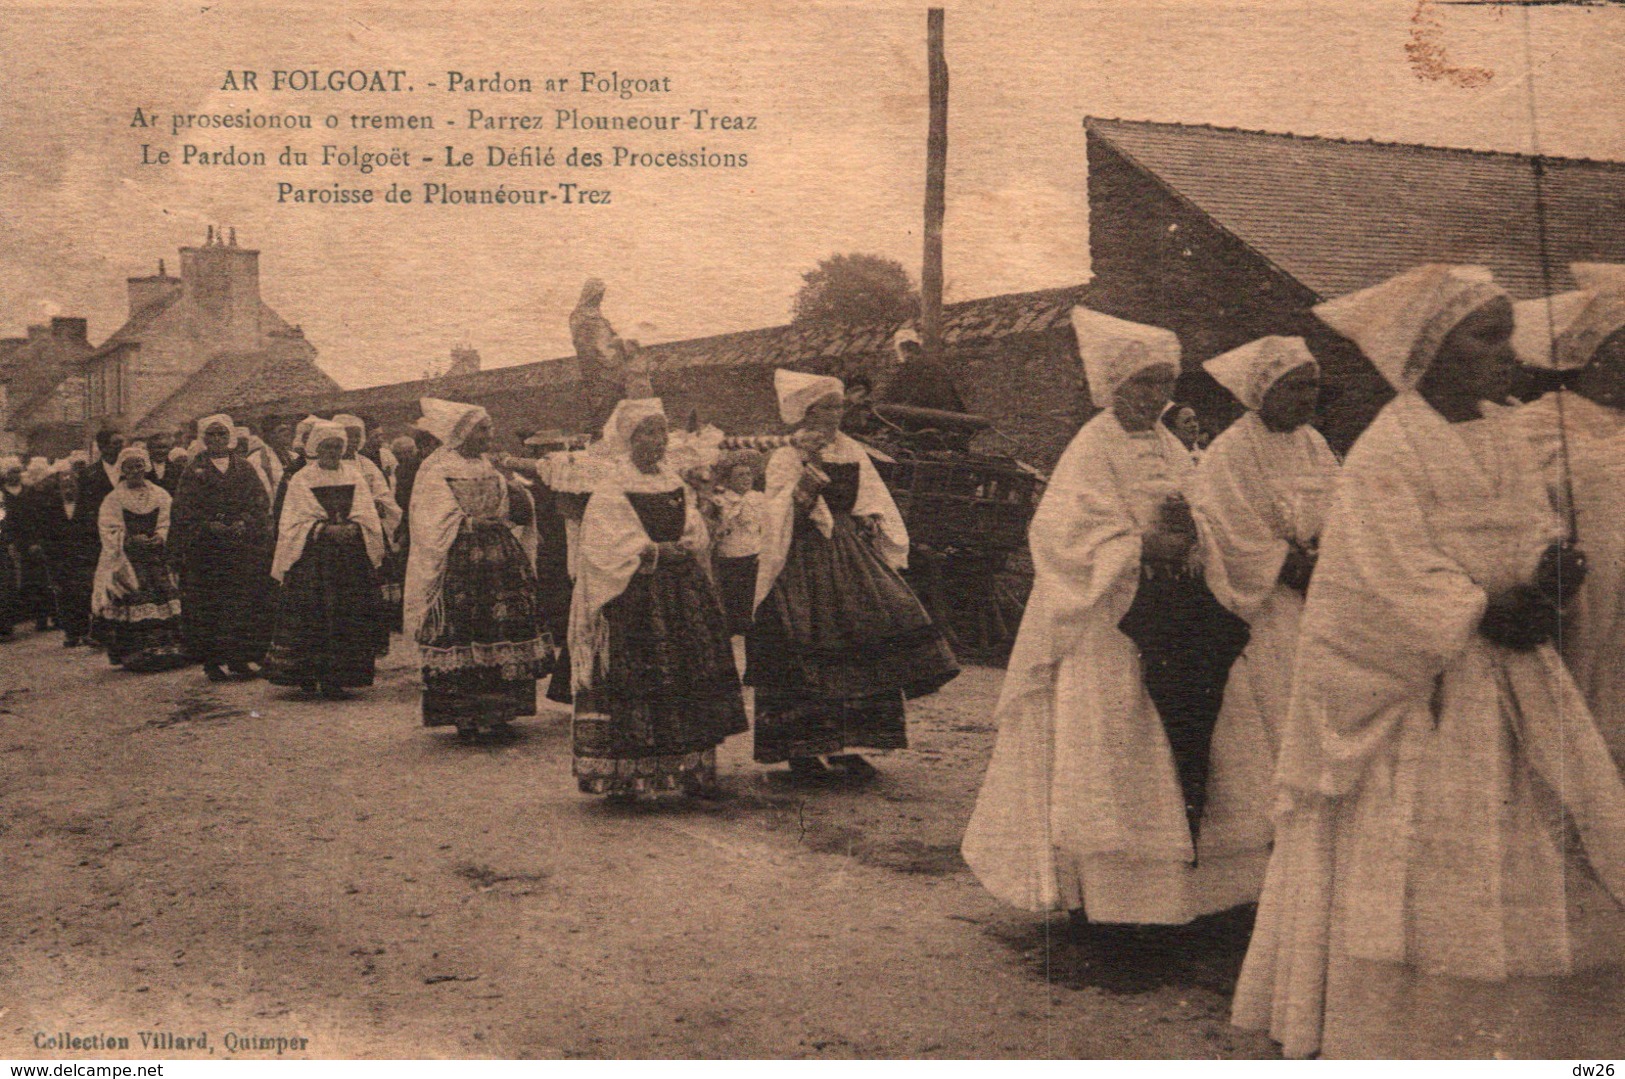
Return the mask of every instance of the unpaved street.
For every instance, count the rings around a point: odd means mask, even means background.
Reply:
[[[23,631],[0,649],[0,1057],[275,1056],[246,1038],[308,1039],[284,1055],[323,1057],[663,1057],[1270,1056],[1271,1045],[1227,1026],[1228,989],[1240,960],[1245,927],[1227,919],[1185,935],[1209,944],[1116,965],[1065,941],[1064,925],[1004,908],[979,888],[956,852],[992,740],[991,712],[1001,672],[976,667],[910,713],[914,750],[876,757],[884,775],[868,787],[795,788],[751,763],[748,735],[723,751],[724,801],[615,808],[576,793],[569,771],[568,713],[545,710],[510,744],[468,747],[419,725],[412,655],[398,642],[375,687],[348,703],[315,702],[261,683],[210,685],[198,669],[141,677],[110,668],[102,656]],[[58,1034],[126,1036],[131,1047],[107,1052],[40,1049]],[[206,1049],[142,1049],[141,1031],[205,1038]]]

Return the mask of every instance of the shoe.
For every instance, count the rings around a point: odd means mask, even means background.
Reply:
[[[301,691],[307,694],[315,694],[318,690],[318,684],[313,681],[309,682],[301,682],[300,687]]]
[[[828,770],[822,761],[815,757],[793,757],[788,760],[789,771],[792,777],[800,779],[818,779],[827,776]]]
[[[65,636],[63,643],[63,647],[70,648],[80,647],[82,643],[79,637],[69,636]]]
[[[320,686],[319,693],[324,699],[338,701],[353,699],[354,695],[341,687],[330,685]]]
[[[880,773],[873,765],[860,755],[856,754],[841,754],[827,757],[828,764],[841,769],[851,777],[866,779],[875,777]]]
[[[252,680],[262,677],[261,671],[247,661],[228,663],[228,668],[233,675],[242,680]]]
[[[211,682],[220,683],[228,680],[227,676],[218,664],[204,664],[204,672],[207,679]]]

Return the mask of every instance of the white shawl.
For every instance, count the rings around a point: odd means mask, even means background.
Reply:
[[[1276,589],[1281,569],[1292,543],[1305,547],[1318,539],[1335,486],[1339,463],[1319,432],[1307,423],[1291,432],[1270,432],[1256,412],[1249,411],[1216,438],[1196,471],[1195,500],[1201,504],[1217,556],[1207,566],[1206,580],[1215,597],[1234,613],[1251,623]]]
[[[124,510],[141,515],[158,509],[154,535],[167,542],[170,525],[172,497],[165,489],[149,481],[139,491],[120,481],[102,501],[98,515],[98,526],[102,542],[102,549],[94,576],[91,608],[93,613],[105,617],[113,614],[117,601],[136,587],[136,576],[124,548],[126,533]],[[178,601],[171,604],[178,609]]]
[[[1192,465],[1184,446],[1160,424],[1142,434],[1126,433],[1112,412],[1104,410],[1081,429],[1059,461],[1028,532],[1035,579],[994,713],[999,728],[994,752],[963,842],[962,853],[983,886],[1005,902],[1033,912],[1077,908],[1083,899],[1057,859],[1119,854],[1142,860],[1188,864],[1194,856],[1183,800],[1163,725],[1144,687],[1135,646],[1117,627],[1138,593],[1143,534],[1152,526],[1164,497],[1190,486]],[[1060,701],[1057,690],[1062,662],[1079,655],[1088,656],[1088,686],[1075,698]]]
[[[879,558],[897,570],[907,567],[909,540],[906,526],[891,495],[861,444],[839,431],[815,458],[794,446],[782,446],[769,457],[766,473],[766,503],[762,508],[762,541],[753,609],[767,597],[787,561],[797,511],[794,494],[806,464],[820,462],[859,465],[858,494],[851,514],[854,518],[878,517],[880,528],[874,541]],[[834,517],[821,495],[808,511],[810,519],[824,536],[832,536]]]
[[[570,643],[573,687],[583,689],[601,674],[607,661],[608,629],[603,614],[604,606],[622,594],[640,569],[643,551],[652,543],[627,493],[663,493],[683,489],[685,504],[684,531],[678,543],[696,557],[710,541],[691,489],[666,466],[652,474],[643,473],[623,457],[592,493],[581,526],[576,581],[570,616]]]
[[[447,480],[452,479],[497,479],[502,491],[498,512],[505,520],[509,511],[508,483],[484,455],[469,459],[456,451],[442,446],[426,458],[415,480],[411,502],[410,549],[404,585],[404,633],[409,639],[418,640],[427,621],[431,634],[440,602],[447,555],[467,517]]]
[[[375,568],[381,564],[384,553],[384,538],[376,507],[368,496],[367,480],[353,461],[341,460],[337,469],[330,471],[322,467],[319,461],[313,460],[289,478],[279,524],[271,575],[279,583],[302,556],[309,537],[315,526],[328,521],[328,514],[314,493],[313,488],[348,484],[354,487],[350,519],[360,527],[369,558]]]
[[[403,518],[403,514],[390,488],[390,484],[378,466],[369,458],[358,454],[353,458],[346,458],[348,462],[356,467],[364,478],[365,485],[376,507],[376,514],[383,526],[387,544],[394,536]]]

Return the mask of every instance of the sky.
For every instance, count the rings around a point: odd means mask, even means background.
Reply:
[[[569,355],[567,317],[587,277],[608,282],[605,312],[621,333],[651,343],[784,323],[802,274],[833,252],[875,252],[919,272],[927,105],[924,6],[838,3],[389,4],[111,3],[0,6],[0,334],[14,335],[51,314],[88,316],[94,343],[113,333],[126,315],[124,278],[178,267],[177,248],[201,243],[208,224],[235,228],[241,245],[259,249],[263,297],[318,348],[320,364],[345,387],[414,378],[460,343],[479,348],[487,368]],[[945,265],[947,300],[1077,284],[1089,278],[1084,116],[1214,124],[1293,133],[1625,160],[1625,116],[1616,87],[1625,62],[1625,5],[1513,7],[1402,0],[1242,3],[1184,0],[1041,3],[947,3],[946,49],[951,78]],[[483,159],[486,145],[746,151],[746,169],[457,170],[421,165],[367,177],[339,168],[286,171],[139,165],[141,143],[176,150],[186,140],[206,149],[339,145],[439,156],[450,143]],[[545,186],[562,179],[613,190],[609,206],[471,207],[277,205],[276,181],[381,187],[467,176],[482,185]],[[680,113],[692,107],[757,118],[752,132],[470,134],[463,127],[468,107],[492,113]],[[401,112],[436,116],[434,132],[169,133],[169,114],[244,110],[263,112]],[[543,79],[588,70],[670,80],[671,92],[621,99],[581,94],[451,94],[442,89],[449,70]],[[223,92],[226,70],[407,69],[414,93],[393,95]],[[159,115],[162,131],[131,127],[137,106]]]

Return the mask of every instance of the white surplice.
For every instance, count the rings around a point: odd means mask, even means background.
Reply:
[[[995,711],[999,735],[961,850],[982,884],[1001,900],[1030,911],[1083,910],[1094,922],[1174,924],[1252,900],[1259,890],[1266,856],[1262,850],[1228,855],[1210,846],[1210,836],[1236,830],[1208,825],[1230,811],[1220,796],[1208,799],[1197,864],[1184,802],[1165,728],[1143,684],[1137,647],[1118,627],[1139,589],[1142,539],[1168,495],[1190,490],[1194,467],[1184,446],[1160,424],[1142,434],[1128,433],[1108,410],[1086,424],[1061,458],[1028,533],[1036,577]],[[1212,752],[1215,793],[1231,766],[1227,747],[1216,739]]]

